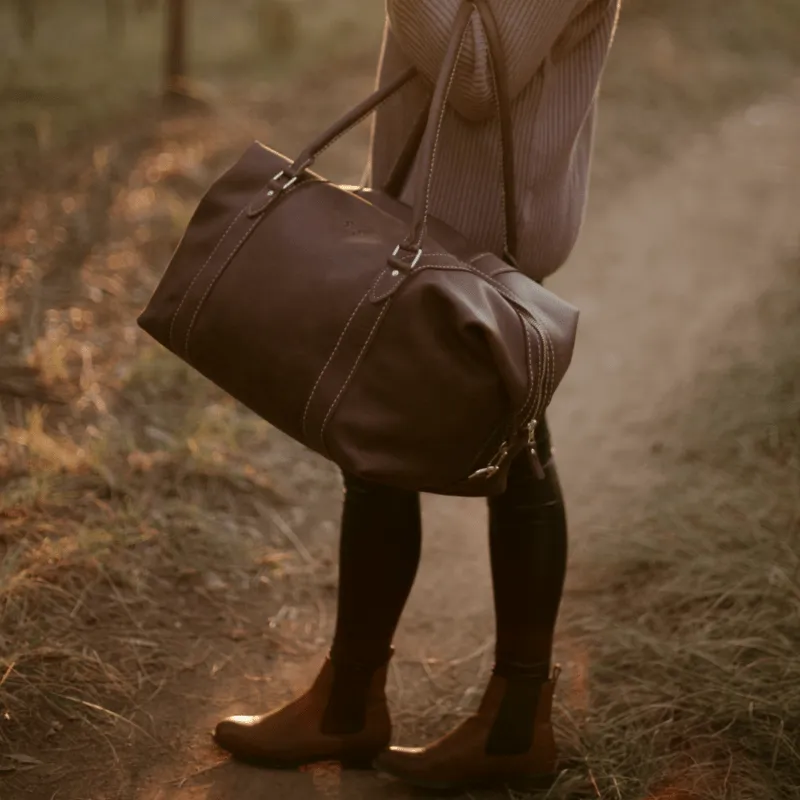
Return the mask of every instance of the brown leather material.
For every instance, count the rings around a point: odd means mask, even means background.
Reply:
[[[287,174],[293,177],[299,175],[310,167],[318,157],[336,142],[342,136],[366,118],[384,102],[389,99],[413,79],[417,77],[417,71],[413,68],[409,68],[388,85],[378,90],[349,112],[305,148],[287,171]]]
[[[537,685],[538,697],[532,717],[529,721],[531,743],[526,751],[511,755],[487,753],[489,741],[509,687],[507,678],[493,675],[477,712],[444,737],[424,748],[393,747],[377,756],[374,767],[411,785],[421,788],[446,791],[504,787],[522,791],[549,788],[557,776],[557,753],[552,722],[552,706],[555,678]]]
[[[414,126],[411,131],[403,149],[400,154],[383,187],[383,192],[392,197],[400,195],[407,182],[427,128],[430,104],[423,107]]]
[[[428,215],[425,200],[431,182],[416,188],[414,209],[380,190],[359,190],[330,184],[307,165],[357,120],[413,78],[410,73],[368,99],[323,135],[294,162],[256,142],[202,199],[169,266],[139,322],[148,333],[271,424],[365,480],[441,494],[491,495],[504,490],[509,461],[525,446],[570,364],[579,312],[513,268],[513,259],[476,251],[466,237]],[[459,46],[475,7],[465,2],[453,35],[454,43],[435,89],[420,158],[435,170],[436,136],[430,125],[442,119]],[[509,242],[514,243],[514,213],[509,216]],[[416,248],[417,227],[423,234]]]
[[[516,194],[516,176],[512,122],[510,110],[510,92],[506,73],[495,60],[499,54],[503,53],[500,35],[495,18],[489,5],[486,0],[472,0],[480,15],[489,46],[489,56],[497,106],[502,145],[501,150],[503,177],[505,190],[504,199],[505,233],[505,258],[516,258],[518,244],[515,202]]]
[[[443,119],[467,28],[474,10],[479,12],[489,44],[489,59],[497,106],[497,114],[501,136],[501,153],[505,247],[504,258],[513,259],[516,255],[518,235],[515,204],[516,188],[513,136],[508,85],[506,71],[499,68],[498,56],[503,52],[493,12],[484,0],[463,3],[454,23],[455,32],[443,60],[442,77],[447,76],[447,80],[439,80],[430,106],[428,125],[421,145],[424,155],[422,173],[427,176],[423,189],[415,194],[412,231],[405,244],[411,249],[418,248],[426,229],[436,158]]]
[[[368,766],[376,755],[388,746],[391,736],[391,725],[385,694],[387,667],[383,666],[373,672],[366,693],[366,702],[360,712],[363,717],[363,726],[355,733],[325,732],[325,717],[335,683],[341,686],[336,674],[338,667],[328,658],[311,688],[302,696],[271,713],[258,716],[234,716],[221,721],[214,730],[214,739],[219,746],[240,760],[270,766],[287,767],[322,761],[342,761],[345,765]]]
[[[411,230],[403,244],[406,249],[412,252],[420,248],[426,232],[436,161],[442,126],[447,109],[447,102],[450,94],[466,36],[468,25],[474,9],[471,3],[463,2],[454,22],[454,30],[442,63],[439,79],[435,87],[430,107],[428,123],[421,145],[421,174],[425,177],[422,184],[414,193],[413,213]]]

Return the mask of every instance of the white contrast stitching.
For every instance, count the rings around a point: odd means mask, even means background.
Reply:
[[[327,452],[327,447],[324,441],[325,430],[335,410],[340,399],[345,391],[348,387],[370,344],[383,318],[391,305],[391,302],[387,302],[384,306],[374,324],[349,374],[332,403],[323,422],[320,432],[320,441]]]
[[[332,139],[329,143],[315,153],[313,157],[315,159],[322,155],[342,138],[368,117],[379,110],[387,102],[398,95],[394,92],[386,97],[375,106],[367,110],[344,130]],[[413,79],[398,89],[398,92],[405,88],[413,83]]]
[[[517,415],[517,421],[524,417],[533,394],[534,385],[534,381],[532,359],[532,347],[528,327],[519,312],[517,315],[522,325],[525,336],[528,371],[527,375],[528,379],[528,391],[520,411]]]
[[[447,100],[451,92],[466,39],[468,29],[468,25],[463,32],[445,93],[441,111],[438,122],[436,135],[434,139],[431,163],[427,181],[425,203],[422,224],[417,240],[414,246],[419,247],[424,236],[428,221],[434,174],[437,158],[439,141],[447,109]]]
[[[222,272],[226,269],[234,257],[237,251],[263,219],[263,213],[259,215],[245,233],[242,238],[234,247],[230,254],[225,260],[209,284],[195,309],[186,333],[185,342],[185,353],[188,358],[189,341],[195,323],[202,306]],[[317,181],[301,182],[295,185],[288,190],[284,190],[281,194],[284,199],[301,187],[311,185]],[[239,218],[248,205],[237,215],[237,219]]]
[[[242,208],[234,218],[217,243],[206,261],[191,281],[178,306],[172,316],[169,331],[169,339],[170,345],[174,348],[174,328],[176,324],[177,318],[189,295],[193,287],[207,267],[231,230],[249,206],[249,205]]]
[[[254,229],[258,224],[261,219],[256,219],[248,229],[233,249],[231,256],[224,261],[206,288],[206,289],[195,309],[186,333],[184,349],[188,358],[189,344],[190,338],[192,331],[200,310],[219,277],[229,264],[235,254]]]
[[[445,264],[434,264],[428,263],[419,265],[415,267],[414,272],[418,272],[424,269],[429,268],[456,271],[465,271],[474,274],[490,283],[501,293],[521,304],[525,307],[525,302],[511,289],[500,283],[490,276],[483,273],[463,262],[457,265]]]
[[[525,309],[525,303],[514,291],[495,280],[491,277],[483,274],[474,268],[463,263],[459,265],[433,264],[428,263],[417,266],[415,272],[428,268],[432,268],[444,270],[471,272],[494,286],[501,295],[518,303]],[[547,352],[546,357],[552,359],[553,368],[549,369],[549,374],[545,363],[545,378],[547,382],[547,388],[542,387],[547,395],[540,399],[546,403],[548,397],[552,397],[555,383],[554,378],[555,351],[549,336],[537,329],[544,342]],[[535,317],[526,311],[536,323]]]
[[[334,348],[319,375],[312,389],[305,407],[302,422],[303,435],[307,435],[307,420],[312,401],[325,373],[329,367],[337,353],[341,345],[348,330],[360,309],[367,300],[380,280],[383,273],[380,273],[376,279],[361,299],[355,308],[343,329]]]
[[[489,48],[489,55],[490,69],[498,118],[498,123],[500,130],[500,159],[501,191],[501,208],[503,216],[504,244],[504,252],[509,253],[509,234],[507,222],[507,209],[506,196],[505,173],[504,140],[502,133],[502,108],[500,100],[499,86],[497,72],[498,68]]]

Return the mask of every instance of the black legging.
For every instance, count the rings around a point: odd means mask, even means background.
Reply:
[[[496,621],[495,671],[546,677],[550,668],[554,630],[565,579],[567,555],[567,532],[565,512],[558,478],[552,458],[549,432],[545,421],[537,428],[537,451],[545,468],[545,479],[537,479],[528,452],[521,453],[511,464],[507,491],[489,500],[489,535]],[[332,652],[335,658],[375,666],[388,658],[394,633],[412,587],[420,560],[422,531],[419,494],[413,492],[384,487],[345,474],[345,498],[341,529],[338,616]]]

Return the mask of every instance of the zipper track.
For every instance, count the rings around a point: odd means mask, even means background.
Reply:
[[[520,307],[519,303],[513,303],[526,334],[526,355],[529,355],[527,349],[530,345],[530,338],[528,334],[528,324],[534,330],[538,346],[539,362],[539,379],[530,392],[531,399],[524,404],[516,414],[507,434],[498,451],[490,460],[487,466],[474,472],[471,478],[490,477],[495,474],[508,456],[511,443],[521,430],[527,429],[528,437],[528,444],[536,456],[534,434],[537,421],[552,399],[555,387],[555,351],[549,334],[539,320],[526,309]],[[529,368],[528,374],[529,386],[534,383],[534,376]],[[537,469],[541,471],[541,463]]]
[[[540,377],[531,403],[521,409],[518,417],[524,417],[525,422],[537,419],[550,403],[554,394],[555,372],[555,351],[549,333],[535,316],[526,310],[517,309],[521,318],[528,321],[536,333],[540,346],[539,355]],[[529,380],[534,381],[532,374]]]

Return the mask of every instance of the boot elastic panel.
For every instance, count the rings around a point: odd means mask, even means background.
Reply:
[[[487,755],[506,756],[525,755],[533,746],[535,723],[542,686],[545,681],[535,679],[515,677],[506,679],[506,688],[488,738],[485,750]]]

